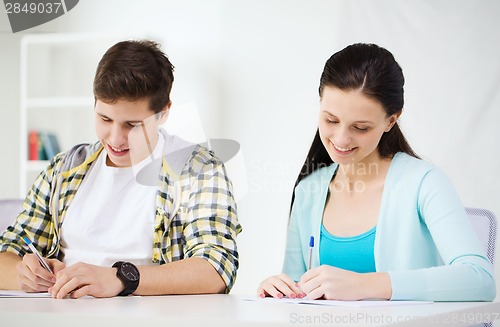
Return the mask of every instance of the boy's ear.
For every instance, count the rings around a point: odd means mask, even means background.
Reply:
[[[163,110],[158,113],[159,118],[158,120],[160,125],[164,124],[166,121],[168,117],[169,113],[172,103],[173,102],[169,102],[163,109]]]

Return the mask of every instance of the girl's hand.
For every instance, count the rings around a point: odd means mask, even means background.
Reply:
[[[301,278],[298,284],[301,289],[306,293],[309,299],[318,299],[322,298],[332,300],[358,300],[370,298],[379,298],[390,299],[392,291],[390,284],[390,279],[388,273],[367,273],[363,274],[345,270],[326,265],[321,266],[307,271]]]
[[[272,296],[270,297],[279,298],[288,297],[292,299],[297,298],[301,298],[305,295],[297,285],[297,283],[291,279],[288,275],[284,274],[280,274],[268,278],[261,283],[257,291],[257,295],[261,297]]]

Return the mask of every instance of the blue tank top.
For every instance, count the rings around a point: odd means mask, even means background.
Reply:
[[[338,237],[331,234],[327,231],[325,227],[321,224],[320,242],[319,247],[320,264],[324,264],[351,271],[360,273],[375,272],[374,246],[376,226],[364,233],[350,237]]]

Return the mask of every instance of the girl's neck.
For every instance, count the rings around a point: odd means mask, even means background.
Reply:
[[[350,183],[362,182],[366,183],[382,179],[384,180],[392,159],[390,158],[382,158],[376,150],[372,154],[360,161],[347,164],[339,165],[336,175],[338,179]]]

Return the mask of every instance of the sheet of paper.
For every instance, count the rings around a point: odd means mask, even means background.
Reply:
[[[46,292],[40,293],[27,293],[23,291],[5,290],[0,290],[0,298],[51,298],[50,294]]]
[[[242,300],[251,301],[274,302],[288,303],[303,304],[313,305],[334,306],[360,307],[379,306],[386,306],[407,305],[428,304],[432,304],[432,301],[398,301],[376,300],[349,301],[327,300],[319,300],[299,299],[292,299],[288,298],[278,299],[268,297],[264,298],[256,297],[246,297]]]

